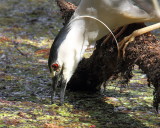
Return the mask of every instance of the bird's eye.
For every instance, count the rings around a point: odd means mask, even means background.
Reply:
[[[54,71],[57,71],[59,69],[59,65],[57,63],[53,63],[55,64],[51,64],[53,65],[51,66]]]

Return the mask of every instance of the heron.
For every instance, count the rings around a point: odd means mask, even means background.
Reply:
[[[104,36],[109,33],[116,28],[132,23],[145,22],[154,22],[157,24],[139,31],[138,30],[132,35],[137,35],[155,29],[160,28],[160,10],[159,6],[160,0],[81,0],[73,15],[70,20],[61,30],[58,34],[53,43],[51,47],[48,61],[48,65],[51,73],[52,79],[52,88],[53,92],[51,98],[52,103],[54,102],[54,98],[57,90],[57,86],[61,86],[60,93],[60,102],[62,105],[64,101],[65,91],[68,83],[76,69],[78,64],[82,58],[86,48],[90,44],[96,41]],[[133,40],[135,36],[131,36],[126,38],[124,42],[121,43],[122,45],[129,40]]]

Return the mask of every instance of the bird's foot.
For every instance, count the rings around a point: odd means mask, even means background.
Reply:
[[[135,30],[132,34],[124,38],[119,44],[120,47],[119,48],[120,51],[122,51],[122,58],[125,57],[125,50],[127,46],[128,46],[130,42],[134,41],[136,36],[134,34]]]
[[[119,49],[122,50],[122,57],[126,56],[125,55],[125,50],[130,42],[133,42],[135,39],[135,37],[139,36],[146,33],[156,29],[159,29],[160,27],[160,23],[157,23],[152,25],[136,30],[131,34],[123,39],[119,44],[120,48],[119,46]]]

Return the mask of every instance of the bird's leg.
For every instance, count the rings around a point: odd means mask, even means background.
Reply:
[[[61,85],[60,98],[60,105],[63,105],[64,101],[65,91],[66,89],[67,83],[64,79],[61,81]]]
[[[128,26],[129,25],[126,25],[122,27],[120,31],[121,32],[119,32],[114,36],[117,38],[121,35],[122,35],[124,31],[125,31]],[[115,31],[115,32],[119,30],[121,28],[117,28]]]
[[[51,93],[50,91],[51,95],[51,104],[55,103],[54,102],[54,96],[53,91],[54,93],[53,88],[51,88]],[[52,84],[52,86],[53,86],[53,85]]]
[[[114,30],[113,33],[117,33],[115,36],[116,39],[125,31],[128,26],[127,24],[126,26],[124,26],[121,28],[119,27]],[[107,37],[103,42],[108,42],[109,40],[113,35],[110,33]],[[118,59],[120,56],[120,49],[118,47]],[[114,39],[113,37],[112,42]],[[102,44],[103,44],[103,43],[102,42]]]
[[[108,42],[108,40],[112,37],[114,36],[113,35],[110,33],[103,42]],[[117,28],[113,30],[113,34],[117,32],[117,30],[118,32],[120,28]],[[117,35],[115,35],[116,39],[117,37]],[[113,39],[113,40],[114,40],[115,39]],[[102,42],[102,44],[103,44],[103,43]]]
[[[128,25],[124,26],[121,28],[121,31],[119,27],[114,30],[113,33],[117,33],[115,36],[117,39],[126,29],[128,27]],[[104,40],[104,42],[108,42],[108,40],[113,36],[111,33],[107,36],[107,38]],[[117,31],[119,31],[118,34]],[[114,40],[113,38],[112,40]],[[120,30],[120,31],[119,30]]]
[[[55,101],[56,91],[58,84],[58,76],[56,76],[52,78],[52,82],[51,95],[51,103],[52,105]]]
[[[122,49],[123,56],[123,58],[125,54],[125,50],[128,45],[130,42],[134,41],[135,37],[139,36],[145,33],[149,32],[153,30],[158,29],[160,28],[160,23],[157,23],[152,25],[136,30],[131,34],[123,39],[119,44],[120,48],[121,51]]]
[[[105,94],[106,92],[106,86],[108,85],[108,81],[106,81],[102,83],[103,90],[101,89],[102,90],[102,94]]]

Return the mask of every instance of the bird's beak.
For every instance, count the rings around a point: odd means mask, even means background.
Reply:
[[[52,86],[56,88],[60,83],[60,82],[62,78],[61,74],[59,73],[61,72],[51,71],[52,82]]]
[[[56,73],[57,72],[53,71],[51,73],[52,80],[53,79]]]

